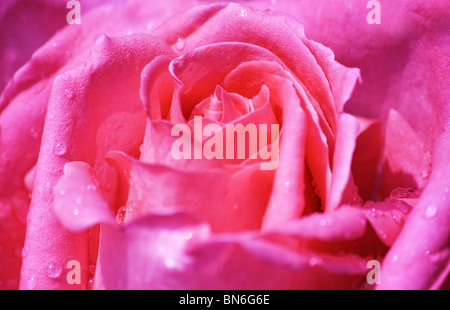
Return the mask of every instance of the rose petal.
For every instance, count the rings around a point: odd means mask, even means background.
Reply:
[[[285,14],[257,11],[232,3],[227,5],[214,5],[199,7],[185,13],[183,17],[168,21],[155,33],[159,36],[165,38],[169,44],[174,45],[181,38],[185,44],[179,52],[189,51],[196,47],[211,43],[233,41],[250,43],[267,48],[280,58],[294,73],[297,78],[301,81],[319,103],[318,110],[323,110],[324,114],[332,129],[336,128],[336,107],[342,107],[341,103],[336,104],[331,91],[329,82],[334,81],[336,77],[349,77],[339,81],[344,89],[353,89],[359,75],[356,69],[350,74],[344,73],[337,74],[338,71],[345,71],[350,70],[339,65],[333,61],[334,57],[331,51],[325,49],[317,44],[306,46],[303,42],[307,40],[304,34],[303,27],[296,20]],[[349,91],[337,91],[340,100],[346,98]],[[326,63],[328,67],[326,71],[319,65]],[[331,77],[327,78],[326,73],[330,73]],[[314,56],[320,57],[319,62]]]
[[[353,155],[352,166],[352,173],[355,183],[358,188],[358,194],[365,200],[375,200],[377,190],[376,186],[379,179],[379,167],[384,145],[383,136],[382,124],[380,120],[375,120],[357,117],[359,124],[360,130],[357,137],[355,150]]]
[[[343,113],[339,116],[334,155],[333,162],[333,169],[329,194],[325,211],[330,211],[334,210],[342,203],[349,203],[353,201],[353,195],[356,190],[351,177],[351,164],[356,143],[356,139],[359,128],[356,118],[348,114]]]
[[[80,232],[99,223],[115,223],[113,216],[108,203],[102,193],[95,175],[94,169],[89,164],[82,162],[70,162],[64,165],[64,170],[63,174],[53,188],[54,198],[53,210],[63,226],[73,232]]]
[[[394,188],[401,187],[409,187],[417,190],[423,188],[427,181],[430,170],[431,157],[430,152],[420,137],[418,137],[414,130],[397,111],[391,110],[388,118],[385,138],[384,161],[382,180],[380,195],[385,198]]]
[[[281,140],[279,164],[275,176],[273,189],[268,207],[264,216],[263,229],[279,225],[288,220],[300,216],[303,211],[305,202],[303,197],[304,185],[304,167],[306,132],[306,119],[292,85],[285,88],[286,97],[283,112],[283,126]]]
[[[433,169],[428,183],[408,219],[402,232],[388,254],[381,268],[381,277],[385,280],[378,288],[383,289],[426,289],[440,285],[436,282],[439,277],[443,282],[446,276],[440,277],[442,273],[448,272],[447,267],[450,257],[449,247],[450,243],[450,189],[449,177],[450,173],[450,160],[447,148],[450,142],[450,131],[446,131],[438,141],[433,160]]]
[[[294,220],[288,221],[282,225],[276,226],[266,231],[266,233],[277,233],[285,235],[295,236],[302,239],[315,239],[328,242],[335,241],[355,240],[363,236],[366,229],[366,219],[362,211],[357,208],[346,206],[342,206],[342,207],[333,212],[321,213],[316,213]]]
[[[206,225],[184,214],[176,214],[168,216],[156,215],[146,216],[131,222],[121,230],[106,226],[102,237],[99,260],[95,281],[95,287],[105,289],[276,289],[327,288],[355,288],[366,274],[366,260],[354,256],[336,257],[312,252],[298,253],[263,240],[255,238],[248,234],[232,234],[220,235],[212,238]]]
[[[115,198],[114,177],[115,171],[109,167],[104,160],[105,153],[112,149],[123,150],[135,154],[143,137],[146,115],[139,98],[139,79],[142,68],[157,55],[169,52],[168,46],[156,39],[145,35],[136,35],[116,39],[112,39],[105,36],[99,39],[90,56],[83,64],[55,79],[47,113],[45,133],[43,137],[39,160],[37,165],[30,214],[31,221],[27,228],[27,236],[25,244],[28,248],[28,255],[23,261],[21,277],[21,288],[86,288],[89,254],[84,246],[88,241],[88,234],[84,232],[76,235],[71,234],[61,227],[51,209],[53,204],[52,188],[62,173],[64,164],[70,161],[84,160],[94,167],[100,184],[105,190],[107,202],[114,204]],[[81,285],[70,286],[66,281],[56,281],[46,276],[44,265],[53,261],[63,265],[67,259],[75,259],[80,262],[82,275]],[[123,102],[127,102],[128,111],[123,113]],[[45,231],[46,242],[42,243],[42,231]],[[109,134],[120,130],[120,134],[114,137]],[[128,76],[124,81],[117,76]],[[84,118],[87,112],[92,118]],[[129,125],[125,129],[121,124]]]
[[[120,171],[124,171],[129,178],[130,186],[127,207],[127,216],[132,219],[151,213],[170,214],[174,212],[188,212],[208,222],[215,232],[228,231],[237,231],[247,229],[258,229],[261,224],[263,214],[269,198],[273,175],[273,170],[260,170],[258,165],[248,166],[233,174],[222,169],[214,169],[199,171],[190,170],[183,171],[155,164],[146,164],[133,159],[121,153],[113,152],[107,155],[111,163]]]

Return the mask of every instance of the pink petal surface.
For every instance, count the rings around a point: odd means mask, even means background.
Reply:
[[[74,67],[87,57],[92,46],[98,37],[104,33],[112,35],[124,35],[130,32],[146,32],[155,27],[173,11],[156,1],[152,6],[145,5],[148,1],[132,1],[118,8],[113,5],[104,6],[87,13],[102,1],[91,1],[83,4],[83,21],[81,25],[69,25],[58,32],[39,49],[34,52],[30,60],[16,72],[0,96],[0,147],[1,151],[0,164],[0,200],[6,205],[11,205],[11,192],[19,195],[28,189],[23,184],[24,178],[36,163],[39,151],[46,111],[52,85],[56,76]],[[0,57],[8,57],[14,52],[15,61],[5,61],[12,66],[2,66],[1,80],[11,76],[11,70],[15,69],[30,57],[32,50],[49,37],[65,19],[67,1],[8,1],[1,4],[1,28],[8,27],[11,31],[1,32]],[[13,256],[7,255],[8,251],[1,251],[0,258],[8,272],[1,272],[0,287],[17,288],[18,276],[22,258],[18,249],[23,246],[25,227],[25,219],[21,223],[13,217],[5,217],[5,222],[11,223],[0,228],[0,234],[5,237],[0,243],[0,247],[4,246],[19,254]],[[56,11],[62,19],[48,18],[49,14],[53,15]],[[18,208],[26,214],[28,207],[21,204]],[[180,1],[178,8],[193,4]],[[24,34],[28,35],[27,40],[21,40]],[[24,45],[16,46],[19,39]],[[28,14],[33,14],[33,18],[27,18]],[[46,23],[40,23],[43,19]]]
[[[385,197],[394,189],[398,187],[409,187],[418,190],[423,188],[427,182],[431,167],[431,155],[429,150],[424,142],[398,112],[391,110],[389,114],[385,136],[384,159],[382,181],[380,191],[380,196]]]
[[[199,171],[192,170],[188,171],[179,170],[156,164],[146,164],[128,157],[120,153],[112,153],[108,156],[113,164],[120,171],[124,171],[131,182],[127,205],[127,219],[135,219],[149,213],[160,213],[164,214],[178,212],[188,212],[209,223],[214,232],[233,231],[238,231],[246,229],[259,229],[270,194],[270,189],[272,185],[273,171],[269,170],[259,170],[259,165],[252,165],[234,173],[230,173],[222,169],[214,169]]]
[[[95,279],[95,287],[99,289],[261,289],[323,288],[325,282],[327,288],[356,287],[366,271],[365,261],[355,256],[340,258],[327,255],[318,255],[313,252],[301,254],[277,245],[266,242],[247,233],[242,235],[230,234],[211,236],[207,225],[185,214],[176,214],[171,216],[154,215],[142,217],[130,223],[122,230],[112,227],[104,226],[101,244],[98,270]]]
[[[351,176],[351,165],[353,154],[355,147],[357,134],[359,129],[357,119],[350,115],[344,113],[339,116],[338,125],[333,163],[332,177],[331,182],[329,196],[326,207],[326,211],[333,211],[342,203],[351,203],[353,200],[353,195],[356,195],[357,190],[354,185]]]
[[[145,112],[139,99],[139,79],[142,68],[157,55],[167,53],[169,48],[160,41],[146,35],[135,35],[124,38],[114,39],[104,36],[98,40],[88,60],[77,68],[59,76],[54,83],[47,113],[45,133],[36,170],[27,236],[25,244],[29,251],[23,262],[21,276],[21,288],[84,288],[88,279],[89,253],[85,246],[88,241],[88,232],[72,235],[60,226],[51,210],[53,203],[53,187],[63,172],[63,165],[69,161],[82,160],[89,162],[95,170],[100,184],[106,194],[106,199],[109,203],[115,199],[114,172],[104,161],[105,153],[111,149],[122,150],[135,154],[144,135]],[[82,267],[82,284],[72,286],[60,278],[56,280],[47,277],[42,267],[52,261],[63,265],[68,258],[78,260]],[[121,135],[117,137],[110,137],[109,132],[121,130]],[[123,113],[121,108],[124,102],[129,106],[127,113]],[[90,111],[91,119],[82,118],[86,111]],[[45,243],[40,242],[43,230],[47,239]],[[131,124],[126,129],[117,124]],[[127,80],[117,79],[121,76],[127,76]]]
[[[53,210],[63,226],[72,232],[81,232],[100,222],[109,223],[116,223],[108,203],[102,193],[93,168],[84,162],[70,162],[64,165],[63,174],[55,185],[53,191]],[[75,221],[73,220],[74,216],[79,219]]]
[[[287,95],[283,109],[283,122],[279,161],[274,180],[274,185],[267,210],[264,216],[263,230],[280,224],[290,219],[299,217],[302,213],[305,206],[305,202],[303,197],[304,185],[304,170],[305,166],[304,161],[305,155],[306,129],[306,118],[300,106],[299,99],[296,95],[292,86],[287,85],[285,91]]]
[[[381,270],[384,281],[379,288],[384,289],[427,289],[439,286],[448,274],[448,265],[450,258],[450,185],[448,176],[450,172],[448,146],[450,142],[450,132],[446,131],[437,142],[438,146],[433,157],[433,170],[428,183],[413,210],[402,232],[383,263]]]
[[[287,15],[254,10],[232,3],[227,5],[218,4],[209,6],[199,7],[188,12],[181,18],[167,21],[155,34],[166,39],[168,43],[175,46],[178,39],[183,40],[183,48],[177,51],[181,53],[202,45],[218,42],[236,41],[249,43],[265,47],[276,55],[293,71],[296,76],[312,94],[319,104],[317,109],[322,111],[333,130],[336,124],[336,107],[342,107],[343,103],[336,103],[331,92],[329,81],[333,78],[327,79],[326,73],[336,76],[338,71],[342,71],[342,76],[347,77],[339,81],[343,87],[351,92],[358,78],[358,70],[354,70],[350,73],[349,69],[339,65],[331,60],[334,58],[332,52],[317,44],[306,45],[303,41],[307,41],[304,35],[303,28],[298,22]],[[333,69],[325,70],[319,65],[325,63]],[[317,61],[315,55],[322,60]],[[345,95],[340,99],[347,99]]]
[[[69,234],[59,225],[51,212],[53,186],[61,174],[64,163],[80,159],[89,163],[69,163],[55,190],[69,190],[74,195],[57,200],[58,215],[69,229],[86,228],[99,222],[110,222],[103,225],[103,246],[100,252],[96,288],[179,288],[181,282],[191,288],[255,288],[250,279],[257,279],[261,288],[357,288],[365,272],[367,257],[383,254],[393,246],[383,264],[382,288],[444,288],[449,277],[448,134],[438,137],[448,127],[448,3],[405,1],[396,5],[382,1],[383,22],[375,27],[367,25],[365,3],[330,4],[321,1],[287,1],[276,5],[302,19],[306,26],[307,36],[331,46],[344,65],[362,67],[363,84],[357,89],[346,110],[381,119],[387,123],[385,159],[390,166],[383,171],[381,197],[392,197],[377,203],[368,202],[354,214],[347,206],[324,215],[306,215],[319,209],[321,203],[335,209],[355,191],[350,166],[363,198],[375,198],[381,142],[378,125],[364,125],[356,143],[353,142],[358,134],[354,121],[344,140],[338,117],[360,76],[357,71],[336,63],[330,49],[305,38],[302,27],[288,16],[258,12],[236,4],[201,6],[168,22],[154,34],[163,35],[174,51],[164,48],[164,60],[146,68],[140,94],[151,118],[165,118],[169,113],[169,99],[174,88],[166,66],[175,53],[181,54],[200,45],[225,41],[252,43],[274,52],[290,69],[285,74],[292,79],[303,109],[306,112],[306,163],[289,172],[287,160],[277,173],[274,194],[280,182],[287,176],[297,175],[292,193],[294,202],[286,213],[277,215],[290,224],[275,238],[261,239],[249,234],[211,235],[210,227],[187,214],[171,214],[185,208],[170,207],[164,215],[147,215],[147,209],[136,220],[132,215],[123,229],[110,220],[109,207],[114,211],[125,203],[128,190],[127,178],[116,179],[115,172],[103,160],[109,150],[122,150],[138,157],[146,116],[142,108],[122,117],[117,114],[102,113],[104,108],[89,108],[84,111],[95,116],[80,124],[56,116],[68,112],[75,119],[87,107],[80,103],[83,99],[93,102],[103,97],[104,89],[95,80],[103,79],[96,66],[87,68],[91,88],[81,89],[70,74],[57,77],[51,97],[49,91],[55,75],[72,68],[87,56],[87,48],[96,38],[96,33],[89,28],[80,34],[95,33],[79,50],[70,48],[64,57],[51,49],[60,47],[60,41],[49,41],[30,63],[22,68],[0,98],[0,286],[13,287],[17,285],[14,275],[20,265],[20,251],[29,199],[28,192],[33,189],[33,207],[29,215],[28,243],[36,245],[43,223],[48,232],[43,246],[25,247],[22,288],[67,287],[62,280],[43,277],[47,269],[64,263],[69,256],[83,262],[83,288],[89,276],[86,266],[96,259],[95,241],[83,250],[79,244],[86,244],[87,231],[77,235]],[[225,104],[246,105],[247,99],[228,92],[229,88],[201,87],[207,92],[189,91],[195,100],[173,112],[173,120],[184,121],[185,112],[193,109],[214,121],[222,119]],[[160,154],[152,154],[159,145],[155,138],[170,132],[170,122],[148,121],[141,157],[149,162],[165,160],[163,151],[172,141],[162,138]],[[73,200],[85,195],[88,186],[98,181],[105,195],[92,195],[87,200],[102,208],[82,208],[92,216],[73,217]],[[125,11],[97,11],[113,18],[116,13],[128,20],[137,7],[141,15],[136,21],[136,29],[147,29],[148,16],[141,3],[125,6]],[[119,87],[110,80],[116,97],[105,97],[108,105],[119,106],[115,99],[140,102],[136,86],[140,70],[147,63],[143,59],[133,80],[133,96],[117,90]],[[237,65],[223,85],[237,87],[242,77],[264,63]],[[157,174],[147,163],[137,169],[134,159],[119,159],[118,168]],[[35,166],[48,98],[50,97],[48,120],[58,125],[45,125],[50,137],[44,137],[39,163]],[[148,184],[131,184],[130,196],[145,204],[144,192],[150,191]],[[123,121],[136,126],[125,130],[136,137],[122,133],[110,141],[102,139],[113,131],[121,131],[114,123]],[[212,223],[212,230],[235,230],[239,223]],[[161,249],[161,257],[148,257],[144,245],[150,241],[155,250]],[[209,220],[207,205],[187,210]],[[245,222],[245,229],[259,227],[263,215]],[[299,249],[286,247],[293,236],[303,238]],[[366,142],[375,138],[373,157],[363,151]],[[185,101],[185,90],[175,87],[175,102]],[[425,189],[417,201],[416,196],[400,200],[410,186],[415,196]],[[252,5],[266,7],[276,6],[272,1],[254,1]],[[353,226],[345,235],[342,213]],[[128,266],[132,256],[142,256],[136,266]],[[127,58],[92,51],[110,59]],[[188,248],[184,242],[193,238],[197,245]],[[266,36],[269,23],[277,35]],[[196,99],[214,94],[195,107]],[[230,278],[230,270],[241,273],[242,277]],[[295,193],[305,191],[304,199],[295,199]],[[14,252],[15,258],[2,259],[3,254]],[[277,275],[270,284],[265,281],[267,275]],[[50,248],[64,244],[59,254]],[[270,100],[277,98],[276,90],[270,90]],[[430,177],[430,154],[435,150]],[[63,108],[56,108],[56,101],[66,102]],[[316,226],[329,226],[326,234]],[[79,102],[70,95],[82,94]],[[159,76],[153,80],[151,74],[155,69]],[[389,171],[408,177],[399,179]],[[176,190],[185,191],[187,186],[176,186]],[[136,267],[146,271],[136,276]],[[114,272],[114,268],[123,271],[123,277]],[[194,273],[202,275],[203,281],[193,277]],[[349,160],[355,148],[353,166]],[[132,199],[126,207],[133,211]],[[275,117],[281,116],[275,104]],[[263,91],[259,84],[252,91]],[[305,218],[294,220],[305,211]],[[265,185],[273,178],[266,175]],[[170,234],[161,226],[170,227]],[[219,286],[212,279],[221,279]],[[99,50],[109,50],[100,44]],[[100,148],[88,146],[99,143]],[[246,162],[248,172],[252,163]]]
[[[352,173],[355,184],[358,188],[358,195],[360,195],[363,200],[376,200],[376,185],[379,178],[379,167],[384,145],[384,141],[382,124],[380,120],[357,117],[360,129],[357,139],[352,161]]]

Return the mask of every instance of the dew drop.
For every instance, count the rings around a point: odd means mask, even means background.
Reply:
[[[429,260],[430,262],[434,264],[439,262],[441,260],[441,256],[440,253],[438,253],[430,255]],[[429,252],[429,250],[427,253],[428,256]]]
[[[241,8],[240,13],[241,18],[242,17],[246,17],[248,14],[247,10],[243,8]]]
[[[169,269],[174,269],[176,266],[176,261],[172,258],[166,258],[164,261],[165,266]]]
[[[79,209],[75,208],[77,209],[74,209],[73,214],[76,216],[78,216],[80,212]]]
[[[74,93],[72,89],[70,88],[66,88],[64,92],[65,93],[65,97],[69,99],[72,99],[74,97]]]
[[[50,278],[55,279],[59,277],[61,274],[63,270],[60,264],[56,263],[51,263],[47,266],[46,275]]]
[[[55,145],[54,150],[55,155],[60,156],[65,155],[67,151],[67,147],[64,143],[60,142]]]
[[[437,207],[435,205],[431,205],[427,207],[425,213],[425,217],[430,218],[434,217],[437,213]]]
[[[377,213],[375,208],[371,208],[368,212],[369,215],[374,218],[377,216]]]
[[[86,188],[91,191],[93,191],[97,190],[97,186],[92,184],[88,184]]]
[[[402,218],[401,212],[399,210],[395,209],[394,208],[391,212],[392,220],[393,218],[394,222],[399,223],[401,222]]]
[[[25,258],[27,256],[28,248],[26,245],[22,248],[22,252],[21,255],[22,253],[22,258]]]
[[[192,232],[187,232],[185,236],[185,240],[189,240],[192,239]]]
[[[183,50],[186,44],[186,43],[185,39],[184,39],[180,37],[177,40],[176,44],[175,42],[175,47],[179,50]]]
[[[38,131],[33,127],[30,129],[30,133],[33,138],[37,138],[39,135]]]
[[[87,283],[86,286],[86,290],[94,290],[94,279],[92,278],[90,278]]]
[[[320,264],[321,263],[321,259],[317,257],[311,257],[309,260],[309,265],[312,266],[316,266]]]
[[[429,171],[427,170],[423,170],[421,174],[421,175],[423,179],[427,179],[429,175]]]
[[[409,188],[404,188],[398,187],[393,190],[390,195],[390,198],[396,199],[409,198],[413,196],[412,194],[415,192],[413,189]]]
[[[116,220],[120,225],[124,224],[126,215],[127,208],[125,207],[120,207],[118,211],[116,216]]]
[[[321,219],[319,222],[320,226],[325,226],[327,223],[328,222],[324,219]]]

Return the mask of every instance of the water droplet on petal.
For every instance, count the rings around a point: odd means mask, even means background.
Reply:
[[[64,93],[66,98],[71,99],[73,99],[74,95],[74,91],[70,88],[66,88]]]
[[[172,258],[169,257],[164,260],[164,262],[165,266],[169,269],[174,269],[176,266],[176,261]]]
[[[325,226],[327,223],[328,222],[324,219],[321,219],[319,222],[320,226]]]
[[[192,232],[187,232],[185,236],[185,240],[189,240],[192,239]]]
[[[321,264],[321,259],[317,257],[311,257],[309,260],[309,265],[312,266],[316,266],[320,264]]]
[[[116,220],[120,225],[124,224],[126,215],[127,209],[126,207],[120,207],[118,211],[116,216]]]
[[[94,288],[94,279],[92,278],[90,278],[87,283],[86,285],[86,289],[89,290],[93,290]]]
[[[54,150],[55,155],[60,156],[65,155],[67,151],[67,147],[65,143],[60,142],[55,145]]]
[[[396,209],[393,209],[391,212],[392,220],[393,218],[394,222],[399,223],[402,221],[402,215],[400,211]]]
[[[55,279],[59,277],[61,274],[63,270],[63,269],[60,264],[56,263],[51,263],[47,266],[46,275],[50,278]]]
[[[436,206],[435,205],[431,205],[427,207],[425,213],[425,217],[430,218],[434,217],[437,213],[438,210]]]
[[[30,129],[30,133],[33,138],[37,138],[39,136],[39,132],[33,127]]]
[[[73,210],[73,214],[76,216],[78,216],[80,212],[79,209],[78,210],[77,208]]]
[[[248,14],[247,10],[243,8],[241,8],[240,13],[241,18],[242,17],[246,17]]]
[[[371,208],[368,212],[369,215],[374,218],[377,216],[377,213],[375,208]]]
[[[430,259],[429,257],[430,262],[434,264],[439,262],[441,259],[441,255],[440,253],[437,253],[430,255]]]
[[[428,170],[423,170],[422,173],[422,178],[427,179],[429,175],[429,174]]]
[[[411,188],[405,188],[400,187],[396,188],[391,192],[390,197],[391,198],[395,199],[410,198],[413,196],[414,196],[415,191]]]
[[[21,255],[22,253],[22,258],[25,258],[27,256],[28,248],[26,245],[22,248],[22,252]]]
[[[176,40],[175,47],[179,50],[183,50],[186,44],[186,43],[185,39],[184,39],[180,37]]]

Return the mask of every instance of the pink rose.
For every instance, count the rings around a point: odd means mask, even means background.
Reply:
[[[381,1],[382,16],[380,25],[368,25],[366,3],[342,7],[323,2],[305,1],[230,3],[198,5],[181,1],[168,9],[163,4],[133,1],[103,6],[91,3],[80,25],[67,25],[45,43],[8,83],[0,99],[0,125],[0,288],[18,288],[27,289],[296,289],[448,288],[450,207],[448,152],[449,107],[447,103],[448,61],[448,5],[437,2],[422,4],[403,2],[400,16],[393,4]],[[20,53],[9,38],[0,55],[17,55],[17,63],[26,58],[33,45]],[[241,125],[250,130],[245,144],[233,141],[227,130]],[[368,275],[371,261],[381,262],[381,284],[372,285]],[[0,16],[13,16],[20,3],[0,10]],[[62,6],[58,1],[45,3],[51,8]],[[440,75],[432,75],[425,65],[431,66]],[[39,7],[41,17],[52,11]],[[0,23],[17,23],[4,17]],[[394,16],[405,22],[394,25]]]

